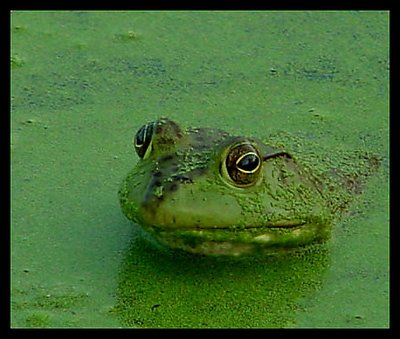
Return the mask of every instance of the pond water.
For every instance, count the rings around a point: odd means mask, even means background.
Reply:
[[[11,327],[258,327],[389,327],[389,13],[376,11],[210,12],[121,12],[13,11],[11,17]],[[137,160],[131,144],[133,135],[141,125],[164,115],[187,126],[222,128],[233,134],[264,137],[277,131],[291,133],[318,149],[347,150],[367,149],[382,159],[378,172],[371,177],[363,194],[356,198],[346,216],[337,223],[328,242],[291,255],[237,260],[198,257],[154,246],[140,229],[127,221],[120,210],[117,193],[121,181]]]

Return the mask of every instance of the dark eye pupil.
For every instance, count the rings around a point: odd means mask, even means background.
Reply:
[[[151,142],[153,133],[153,124],[148,124],[141,127],[136,134],[134,141],[134,146],[137,153],[140,158],[143,158]]]
[[[146,135],[146,126],[142,126],[144,127],[141,127],[139,131],[138,131],[136,135],[135,146],[141,147],[144,144]]]
[[[245,155],[237,164],[237,167],[241,170],[247,172],[251,172],[258,168],[259,162],[259,158],[254,154],[247,154],[249,155]]]

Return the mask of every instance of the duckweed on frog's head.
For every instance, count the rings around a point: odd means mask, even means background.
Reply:
[[[256,138],[233,136],[219,129],[199,128],[184,129],[169,119],[163,118],[140,127],[134,139],[134,147],[140,159],[138,163],[123,182],[119,192],[120,204],[126,217],[140,225],[163,244],[195,253],[217,255],[238,255],[262,252],[276,252],[320,241],[326,240],[329,236],[335,210],[324,196],[322,182],[298,163],[292,154],[264,143]]]

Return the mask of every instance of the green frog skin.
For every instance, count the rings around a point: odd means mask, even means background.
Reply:
[[[294,157],[286,151],[264,143],[259,139],[231,135],[219,129],[201,128],[183,128],[166,117],[140,127],[134,139],[134,147],[140,159],[122,183],[119,192],[119,198],[122,211],[128,219],[139,225],[156,239],[167,246],[198,254],[239,256],[245,254],[281,252],[316,242],[324,241],[329,237],[334,213],[323,196],[320,181],[298,163]]]

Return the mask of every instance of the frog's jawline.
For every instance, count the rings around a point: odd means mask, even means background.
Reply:
[[[236,232],[245,231],[250,229],[259,230],[263,230],[276,229],[274,230],[283,229],[291,229],[302,228],[312,223],[300,222],[298,223],[294,223],[290,224],[284,223],[278,223],[256,226],[240,226],[234,227],[236,226],[216,227],[207,227],[195,226],[178,228],[183,231],[218,231],[220,230]],[[152,228],[161,230],[166,231],[173,231],[177,229],[176,227],[162,227],[153,225]]]

